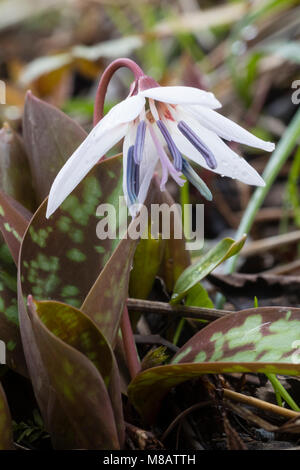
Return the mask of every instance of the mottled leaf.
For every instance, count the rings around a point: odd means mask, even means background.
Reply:
[[[69,439],[73,438],[73,444],[70,448],[97,449],[118,449],[120,445],[110,398],[105,382],[95,364],[100,365],[99,349],[96,348],[96,341],[103,341],[103,336],[97,336],[97,330],[91,322],[79,311],[66,306],[47,303],[35,304],[29,296],[28,302],[29,310],[30,336],[26,338],[28,343],[28,339],[32,338],[40,355],[43,374],[41,378],[37,375],[38,371],[31,368],[33,382],[37,396],[42,391],[38,382],[45,376],[50,387],[48,391],[48,400],[41,400],[47,407],[42,409],[51,433],[51,420],[55,420],[56,414],[60,414],[58,421],[65,417]],[[101,368],[105,373],[105,379],[110,381],[107,364],[102,364]],[[57,409],[53,407],[50,415],[49,411],[49,404],[56,402],[60,405]],[[55,433],[56,445],[59,445],[56,426]],[[84,353],[93,358],[93,363]]]
[[[118,238],[114,240],[108,239],[100,240],[96,234],[99,217],[95,214],[100,203],[109,203],[116,207],[116,214],[118,223],[118,200],[122,192],[122,161],[120,157],[114,157],[103,161],[94,167],[55,213],[50,218],[46,220],[46,200],[35,214],[25,235],[22,245],[20,270],[24,295],[33,294],[36,299],[53,299],[65,302],[79,308],[103,267],[119,242]]]
[[[175,285],[171,300],[173,304],[177,303],[186,296],[190,289],[199,282],[225,260],[239,252],[243,246],[246,238],[246,235],[239,240],[237,242],[230,238],[225,238],[207,253],[196,263],[188,267],[179,277]]]
[[[23,126],[24,140],[27,152],[35,190],[38,202],[42,202],[49,192],[53,181],[59,171],[66,161],[85,138],[87,134],[78,124],[56,108],[37,98],[28,91],[25,103],[23,122]]]
[[[35,209],[36,205],[34,192],[32,186],[30,170],[22,139],[14,132],[8,124],[4,124],[3,128],[0,131],[0,189],[19,202],[32,212]]]
[[[106,339],[89,317],[79,310],[66,304],[52,301],[35,302],[36,312],[41,320],[48,330],[67,344],[79,351],[91,360],[100,373],[108,390],[113,405],[113,409],[116,419],[116,423],[119,430],[119,435],[120,445],[122,445],[124,440],[124,427],[119,378],[114,355]]]
[[[0,382],[0,450],[12,450],[13,448],[12,422],[9,409],[4,390]]]
[[[1,266],[0,271],[0,340],[4,341],[6,350],[6,363],[8,367],[23,375],[27,375],[27,369],[20,335],[18,315],[17,296],[17,270],[5,244],[1,244],[0,247],[0,262]]]
[[[150,293],[156,276],[157,275],[161,264],[165,246],[165,241],[160,237],[156,239],[151,237],[151,232],[148,228],[146,238],[140,240],[134,255],[132,272],[130,274],[129,294],[131,298],[146,299]]]
[[[193,306],[205,308],[214,308],[214,305],[208,294],[207,290],[199,283],[198,283],[190,289],[185,299],[185,305],[189,306]]]
[[[202,374],[215,373],[238,372],[268,373],[288,375],[300,375],[299,339],[300,335],[300,309],[265,307],[237,312],[221,318],[205,327],[187,342],[174,357],[169,365],[156,367],[138,374],[129,387],[129,396],[131,401],[143,417],[149,421],[154,420],[163,398],[172,387]]]
[[[81,308],[96,324],[110,343],[115,347],[120,322],[125,300],[128,296],[128,290],[129,276],[132,265],[133,256],[138,240],[131,239],[127,234],[121,241],[95,282],[87,296]],[[136,222],[132,221],[131,227]]]

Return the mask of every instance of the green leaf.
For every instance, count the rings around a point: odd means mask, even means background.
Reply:
[[[116,449],[120,448],[120,443],[111,401],[107,387],[111,386],[114,381],[111,374],[113,363],[108,344],[92,322],[81,312],[69,306],[53,302],[42,302],[34,303],[29,295],[28,302],[28,316],[23,304],[21,311],[22,323],[26,327],[21,329],[24,348],[33,385],[47,429],[51,435],[55,448]],[[29,360],[35,355],[33,363]],[[100,374],[100,368],[105,377]],[[121,399],[119,392],[119,404]]]
[[[172,292],[174,286],[179,277],[182,273],[190,264],[190,259],[189,252],[186,248],[184,235],[180,238],[175,238],[175,236],[178,226],[182,226],[181,216],[176,209],[173,214],[171,211],[170,224],[170,238],[165,241],[165,245],[164,254],[160,271],[160,274],[166,285],[167,291]],[[155,178],[156,188],[153,194],[153,204],[166,204],[170,207],[176,204],[168,191],[161,192],[159,185]]]
[[[195,286],[190,289],[186,297],[185,301],[185,305],[189,306],[193,306],[205,308],[214,308],[214,305],[208,294],[207,290],[199,283],[198,282]]]
[[[164,397],[172,387],[202,374],[238,372],[267,373],[289,375],[300,375],[299,356],[297,349],[300,333],[300,309],[294,308],[266,307],[237,312],[223,317],[205,327],[188,341],[176,354],[169,365],[152,368],[138,374],[130,384],[128,392],[130,400],[146,421],[153,422]]]
[[[81,306],[81,310],[92,319],[110,343],[115,346],[121,318],[125,301],[128,296],[128,290],[129,276],[132,264],[133,255],[138,241],[128,237],[127,232],[98,277]]]
[[[160,236],[156,239],[151,237],[151,231],[148,226],[147,234],[147,238],[140,240],[134,255],[133,266],[130,276],[129,294],[131,298],[146,299],[150,293],[156,276],[157,275],[161,264],[165,243]]]
[[[36,192],[37,202],[42,202],[49,192],[53,181],[60,169],[75,150],[82,142],[85,138],[87,134],[78,124],[56,108],[37,98],[28,92],[26,97],[23,121],[23,126],[24,140],[28,156],[34,187]]]
[[[240,240],[236,241],[230,238],[225,238],[201,258],[200,261],[188,267],[180,276],[176,282],[171,300],[172,304],[178,303],[181,299],[185,297],[191,288],[193,287],[224,261],[239,252],[245,243],[246,236],[244,235]]]
[[[0,230],[15,262],[17,265],[22,238],[28,226],[31,215],[25,208],[11,197],[0,190]]]
[[[0,382],[0,450],[13,450],[13,439],[12,426],[12,422],[9,409],[4,390],[3,389]]]

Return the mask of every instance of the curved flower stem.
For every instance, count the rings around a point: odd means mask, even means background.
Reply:
[[[245,233],[249,233],[256,215],[261,206],[273,183],[287,159],[293,150],[296,144],[300,134],[300,110],[299,108],[278,144],[264,171],[263,176],[266,186],[257,188],[253,194],[241,221],[235,236],[237,240]],[[236,267],[238,255],[235,255],[226,262],[224,273],[226,274],[230,274],[234,272]],[[224,298],[219,296],[217,300],[217,307],[221,308],[224,302]]]
[[[121,58],[113,61],[104,71],[99,82],[96,94],[94,108],[94,116],[93,123],[94,127],[103,117],[103,113],[104,103],[108,85],[110,80],[112,76],[119,68],[126,67],[130,69],[133,73],[136,80],[143,76],[144,76],[144,72],[133,60],[126,58]]]
[[[141,368],[137,352],[132,330],[129,316],[127,306],[125,303],[121,321],[121,325],[122,339],[125,351],[125,355],[127,360],[127,364],[129,369],[130,375],[132,379],[140,372]]]

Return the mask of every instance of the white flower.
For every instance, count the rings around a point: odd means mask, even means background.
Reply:
[[[164,190],[169,174],[180,185],[184,185],[183,174],[208,200],[212,198],[210,191],[188,162],[185,157],[199,165],[216,173],[234,178],[251,185],[263,186],[264,182],[257,172],[241,157],[229,148],[223,140],[237,142],[271,152],[275,144],[259,139],[235,123],[213,110],[222,107],[213,94],[196,88],[181,86],[160,87],[150,77],[142,77],[132,86],[131,96],[115,106],[100,121],[72,155],[58,174],[50,190],[46,217],[50,216],[60,205],[104,154],[123,138],[123,190],[131,215],[135,215],[139,204],[144,203],[153,174],[159,160],[161,165],[161,190]]]

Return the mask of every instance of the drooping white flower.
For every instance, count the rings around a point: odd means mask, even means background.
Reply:
[[[205,168],[222,175],[235,178],[249,185],[263,186],[264,182],[257,172],[241,157],[228,147],[223,140],[238,142],[270,152],[274,149],[274,144],[259,139],[235,123],[215,111],[222,106],[213,94],[196,88],[181,86],[160,87],[153,79],[143,76],[133,83],[130,96],[112,108],[98,123],[83,142],[70,157],[58,174],[52,185],[49,196],[46,217],[50,216],[60,205],[99,160],[108,151],[123,138],[123,190],[131,215],[135,216],[139,205],[144,203],[153,174],[159,161],[161,165],[161,190],[164,190],[169,175],[180,185],[184,184],[183,174],[208,200],[212,199],[209,189],[193,169],[186,158]]]

